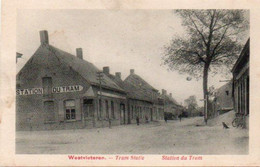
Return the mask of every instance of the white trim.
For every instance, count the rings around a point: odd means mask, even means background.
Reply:
[[[122,96],[109,93],[105,92],[101,91],[103,92],[101,92],[102,96],[113,97],[113,98],[126,99],[126,97]],[[98,91],[97,94],[100,95],[100,91]]]

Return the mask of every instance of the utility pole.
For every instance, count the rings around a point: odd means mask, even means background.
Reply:
[[[102,71],[98,71],[97,74],[97,79],[99,82],[99,95],[97,92],[99,99],[98,97],[99,101],[98,113],[97,116],[98,114],[97,118],[100,118],[102,122],[102,128],[104,125],[103,126],[102,111],[102,81],[104,81],[104,75]]]

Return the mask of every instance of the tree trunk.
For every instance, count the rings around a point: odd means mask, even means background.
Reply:
[[[204,67],[203,76],[203,86],[204,102],[204,120],[207,125],[208,113],[208,103],[207,105],[208,101],[208,73],[209,65],[210,65],[209,63],[205,63]]]

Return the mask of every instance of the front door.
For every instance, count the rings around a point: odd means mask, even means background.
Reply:
[[[125,117],[126,119],[125,109],[125,105],[124,104],[120,104],[120,108],[121,112],[120,110],[121,115],[120,113],[121,117],[121,123],[124,124],[125,124],[126,120]]]
[[[151,121],[153,121],[153,111],[151,107],[150,109]]]
[[[93,99],[84,99],[83,102],[83,110],[84,118],[94,117],[92,116],[94,116],[94,112]]]
[[[44,104],[45,117],[44,121],[47,122],[55,121],[55,117],[54,106],[54,102],[52,101],[45,101]]]

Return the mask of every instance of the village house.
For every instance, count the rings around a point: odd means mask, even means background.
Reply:
[[[126,94],[124,90],[108,77],[99,72],[101,71],[91,63],[83,59],[83,52],[81,48],[76,49],[76,56],[61,50],[49,44],[48,31],[40,31],[40,38],[41,44],[17,75],[16,106],[16,130],[39,130],[64,129],[108,126],[111,119],[112,125],[118,125],[124,123],[124,113],[126,113]]]
[[[249,66],[250,46],[250,39],[248,39],[238,59],[233,67],[232,71],[233,75],[233,96],[234,108],[236,112],[244,115],[249,116],[249,86],[250,82],[249,77]]]
[[[131,79],[129,75],[129,77],[127,81],[123,81],[121,77],[121,73],[116,71],[115,75],[111,74],[108,65],[107,67],[103,67],[103,72],[118,85],[127,92],[127,113],[125,116],[125,122],[127,121],[128,124],[137,122],[136,121],[136,116],[140,117],[144,121],[143,117],[147,116],[149,121],[154,120],[159,120],[163,119],[163,105],[161,97],[158,95],[157,90],[153,88],[149,85],[148,89],[143,87],[148,83],[135,74],[133,69],[130,70]],[[152,92],[154,89],[155,93],[155,99],[153,100],[147,92],[149,91],[149,88]],[[144,85],[140,87],[134,86],[134,82],[136,85],[136,82],[132,81],[136,79],[140,80],[139,85]],[[150,107],[153,111],[148,112]],[[140,113],[144,113],[143,115]]]
[[[129,117],[130,123],[135,123],[136,121],[135,119],[137,115],[139,117],[141,122],[147,121],[144,119],[147,118],[149,122],[150,121],[162,119],[163,111],[163,106],[158,102],[159,95],[158,91],[149,84],[139,76],[140,75],[135,74],[134,69],[130,69],[130,74],[124,81],[124,89],[127,93],[130,119]]]
[[[215,115],[216,116],[223,113],[227,112],[231,110],[233,110],[233,106],[232,89],[232,82],[229,82],[219,88],[215,90],[214,95],[213,104],[213,112]]]
[[[125,88],[125,84],[122,80],[121,78],[121,74],[120,72],[116,72],[115,75],[114,75],[110,73],[110,69],[107,65],[106,67],[103,67],[103,73],[116,83],[116,84],[127,93],[127,98],[128,96],[128,95],[127,91],[124,90]],[[121,124],[129,124],[130,122],[130,114],[131,116],[128,103],[128,98],[127,101],[126,109],[120,114],[122,118],[121,119]]]

